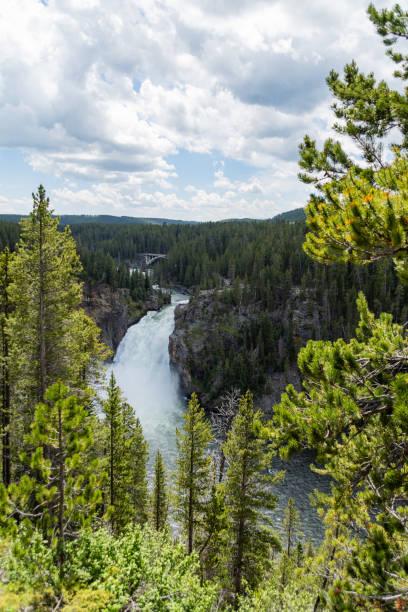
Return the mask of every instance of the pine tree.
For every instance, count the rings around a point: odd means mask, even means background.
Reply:
[[[296,565],[298,567],[302,567],[304,563],[305,555],[304,549],[301,541],[298,541],[296,547],[295,553]]]
[[[136,521],[143,524],[147,518],[148,496],[146,474],[147,447],[139,420],[134,417],[133,410],[123,399],[113,373],[111,373],[107,389],[107,398],[103,404],[103,407],[107,429],[107,449],[109,480],[109,503],[112,508],[110,518],[112,528],[117,532],[121,532],[129,522]]]
[[[330,566],[322,586],[327,590],[333,578],[333,563],[337,565],[337,578],[331,591],[331,604],[335,610],[388,609],[405,606],[408,571],[407,543],[408,539],[406,432],[408,420],[407,335],[403,328],[393,323],[391,315],[383,314],[376,318],[368,308],[366,299],[360,294],[357,303],[361,318],[355,336],[350,342],[311,342],[299,353],[298,362],[303,380],[303,392],[298,393],[290,385],[276,410],[272,435],[278,431],[282,454],[286,456],[306,446],[316,450],[326,472],[335,478],[332,495],[317,494],[317,504],[325,511],[330,541]],[[307,135],[301,148],[301,179],[316,186],[319,192],[312,194],[306,210],[309,229],[304,248],[309,257],[324,263],[345,262],[364,264],[393,257],[397,274],[404,283],[408,282],[408,152],[407,90],[391,90],[384,81],[377,83],[373,74],[363,75],[354,61],[345,67],[343,80],[332,70],[327,82],[336,100],[332,107],[337,119],[333,129],[355,142],[365,163],[356,164],[337,141],[327,140],[321,152]],[[370,4],[368,14],[388,48],[387,53],[399,67],[393,74],[404,83],[408,77],[408,56],[396,51],[394,45],[408,37],[408,13],[399,6],[378,11]],[[384,152],[384,138],[392,131],[395,144],[388,159]],[[383,282],[374,289],[388,299],[387,285]],[[318,609],[323,598],[318,596],[314,609]],[[362,536],[351,539],[349,530]],[[347,564],[342,564],[341,557],[347,554]]]
[[[10,339],[7,329],[8,320],[11,310],[11,306],[8,294],[8,291],[11,280],[10,275],[10,262],[12,257],[7,246],[0,256],[0,325],[1,347],[0,365],[1,395],[1,429],[2,451],[2,480],[5,486],[9,486],[11,479],[11,459],[10,436],[11,402],[11,382],[9,352]]]
[[[168,504],[166,477],[165,470],[160,450],[158,450],[156,455],[154,471],[154,476],[152,498],[151,503],[153,524],[156,530],[162,530],[165,526],[167,522]]]
[[[277,568],[279,577],[280,589],[283,590],[287,587],[290,582],[293,575],[294,567],[294,560],[285,551],[280,555],[279,563]]]
[[[245,583],[253,589],[259,583],[269,564],[271,549],[280,547],[278,539],[271,528],[271,521],[265,512],[275,507],[276,499],[271,490],[273,485],[282,479],[284,473],[270,474],[269,470],[273,453],[271,448],[267,449],[261,434],[263,429],[259,412],[254,412],[252,395],[249,391],[240,399],[239,410],[224,446],[224,451],[228,467],[225,484],[228,538],[227,548],[230,559],[230,583],[236,596],[242,595]]]
[[[187,537],[187,550],[189,554],[194,550],[197,533],[202,529],[205,507],[208,500],[211,481],[211,458],[208,451],[208,447],[212,437],[209,423],[206,419],[203,409],[199,405],[197,395],[193,393],[189,402],[188,410],[183,416],[185,423],[182,430],[177,430],[177,450],[178,450],[176,479],[175,483],[176,489],[176,514],[178,521]]]
[[[302,535],[301,528],[298,511],[296,509],[293,499],[289,498],[287,507],[285,510],[283,525],[283,534],[285,538],[286,542],[286,552],[289,557],[296,542],[298,536]]]
[[[13,363],[14,376],[18,381],[18,396],[15,401],[25,408],[23,431],[27,431],[35,404],[43,400],[46,388],[59,378],[74,391],[85,391],[100,357],[106,356],[99,340],[99,329],[79,308],[81,297],[81,285],[76,278],[81,268],[74,241],[67,226],[62,232],[58,230],[58,218],[53,218],[49,200],[46,196],[44,188],[40,186],[37,194],[33,194],[33,210],[28,218],[21,221],[21,234],[16,254],[10,265],[11,284],[9,288],[9,297],[13,307],[7,328],[10,340],[10,358]]]
[[[321,262],[348,261],[363,264],[394,255],[399,276],[406,282],[408,278],[407,251],[407,204],[406,200],[408,139],[407,96],[399,91],[390,89],[384,81],[377,83],[372,73],[363,75],[354,61],[344,67],[344,80],[333,70],[326,81],[336,101],[331,105],[337,120],[333,127],[339,134],[347,136],[360,151],[360,156],[367,164],[357,164],[344,150],[339,142],[328,139],[320,152],[315,142],[307,135],[300,149],[301,180],[317,187],[318,193],[312,194],[306,210],[309,231],[304,247],[307,254]],[[394,45],[408,37],[408,12],[397,5],[391,10],[378,10],[371,4],[368,9],[369,16],[388,49],[387,54],[404,69],[393,74],[404,83],[408,77],[408,56],[393,50]],[[388,161],[384,139],[393,130],[393,160]]]
[[[202,571],[206,579],[214,580],[217,578],[221,583],[225,581],[226,572],[225,563],[226,556],[224,552],[226,548],[227,522],[225,499],[225,488],[223,483],[217,483],[213,482],[208,502],[205,506],[202,529],[197,542],[197,549],[200,559]],[[215,469],[214,471],[214,482],[215,480]]]
[[[303,392],[299,393],[289,386],[275,410],[274,427],[273,432],[278,433],[282,454],[286,456],[305,445],[318,451],[320,460],[325,466],[324,471],[335,479],[331,495],[317,494],[316,502],[326,513],[326,520],[331,533],[336,531],[340,540],[331,546],[340,554],[344,546],[344,533],[350,528],[364,534],[365,539],[348,542],[348,570],[336,589],[364,593],[369,598],[387,599],[389,593],[403,593],[407,576],[406,533],[407,508],[401,503],[407,499],[405,474],[407,467],[405,452],[408,389],[406,363],[408,352],[408,341],[402,327],[392,322],[392,316],[383,313],[377,320],[369,310],[365,298],[360,294],[358,304],[361,320],[354,339],[347,343],[340,339],[335,342],[311,341],[299,353],[298,363],[303,379]],[[335,598],[339,606],[344,604],[343,596],[337,594]],[[348,604],[356,609],[356,602],[352,596]],[[366,600],[361,598],[363,608]]]
[[[119,445],[120,439],[120,421],[121,397],[119,388],[116,383],[113,373],[111,373],[107,390],[107,398],[103,405],[108,431],[108,450],[107,450],[109,469],[109,503],[112,509],[111,520],[112,527],[115,528],[116,516],[115,507],[116,495],[117,463],[121,462],[122,456],[122,450]]]
[[[304,558],[312,558],[314,555],[313,545],[311,539],[309,538],[306,543],[306,547],[304,556],[306,557]]]
[[[12,484],[7,488],[2,484],[0,488],[0,507],[2,523],[7,523],[12,532],[18,530],[27,540],[27,548],[23,554],[30,554],[29,547],[30,538],[34,530],[39,530],[48,541],[59,570],[59,590],[63,576],[66,557],[65,550],[67,541],[76,536],[79,528],[90,525],[101,502],[101,494],[102,482],[97,479],[94,472],[97,468],[96,461],[89,465],[85,459],[86,454],[92,444],[92,436],[87,421],[88,415],[76,396],[69,396],[67,387],[58,382],[49,388],[44,395],[45,403],[39,403],[36,408],[30,434],[27,437],[27,443],[34,451],[23,459],[29,470],[17,484]],[[50,447],[55,451],[49,454],[50,458],[44,457],[44,447]],[[31,470],[34,476],[28,475]]]
[[[362,265],[392,256],[395,264],[398,276],[405,284],[408,280],[408,227],[407,223],[408,205],[406,196],[407,186],[408,158],[396,152],[395,159],[386,167],[372,173],[370,181],[353,169],[338,182],[328,183],[322,188],[322,196],[312,196],[306,210],[308,217],[307,221],[310,231],[307,235],[304,249],[309,256],[323,263],[332,263],[337,261],[350,262]]]
[[[134,519],[138,524],[143,525],[148,521],[149,515],[149,494],[146,467],[148,456],[148,444],[144,437],[141,423],[139,419],[134,416],[134,410],[129,404],[125,403],[125,427],[128,432],[129,458],[129,464],[131,468],[129,481],[132,501],[134,512]]]

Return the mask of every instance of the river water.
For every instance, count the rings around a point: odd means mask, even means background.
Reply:
[[[180,390],[178,374],[170,367],[168,351],[168,339],[174,327],[174,310],[177,304],[187,301],[185,294],[173,293],[172,303],[158,311],[151,311],[136,324],[130,327],[119,346],[111,368],[124,396],[133,407],[142,424],[144,435],[149,445],[149,453],[148,474],[151,479],[156,451],[160,449],[168,471],[174,470],[176,455],[176,428],[183,425],[182,415],[186,408],[186,400]],[[279,532],[288,498],[292,497],[299,512],[305,537],[310,538],[316,543],[321,539],[323,532],[322,526],[314,508],[310,506],[309,495],[316,488],[327,492],[329,488],[329,480],[311,471],[309,465],[313,459],[312,454],[303,454],[295,457],[289,462],[282,462],[277,458],[273,459],[272,470],[286,469],[285,480],[274,488],[279,500],[273,515],[275,526]]]

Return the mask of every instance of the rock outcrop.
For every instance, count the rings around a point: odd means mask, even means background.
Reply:
[[[82,306],[87,314],[94,320],[101,330],[101,340],[112,350],[114,354],[129,326],[136,323],[150,310],[159,310],[163,303],[163,300],[158,292],[153,290],[144,302],[136,302],[131,299],[129,289],[118,289],[114,290],[110,286],[103,284],[92,286],[84,284]]]
[[[190,300],[189,304],[177,305],[175,312],[175,328],[169,339],[169,354],[171,363],[178,369],[182,385],[187,393],[198,391],[203,405],[210,410],[221,394],[226,391],[222,374],[222,363],[216,366],[217,372],[211,378],[211,389],[207,389],[203,378],[208,378],[208,371],[211,367],[212,353],[218,345],[223,352],[225,346],[229,355],[243,351],[242,329],[250,329],[251,322],[259,320],[261,316],[269,318],[276,333],[276,348],[271,356],[271,362],[266,372],[266,382],[261,392],[256,395],[257,404],[267,414],[271,412],[271,408],[278,400],[289,382],[299,389],[300,378],[296,362],[296,355],[300,347],[306,344],[308,339],[321,339],[321,325],[323,314],[312,296],[298,287],[292,287],[285,303],[270,312],[265,312],[259,303],[253,302],[246,305],[219,305],[223,291],[204,291]],[[256,348],[252,357],[256,361]]]

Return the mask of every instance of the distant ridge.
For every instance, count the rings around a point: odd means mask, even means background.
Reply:
[[[284,212],[279,214],[275,216],[271,219],[272,221],[279,220],[283,220],[288,222],[292,222],[305,221],[306,219],[304,208],[298,208],[291,211]]]
[[[291,222],[306,221],[306,216],[303,208],[298,208],[293,210],[284,212],[270,218],[257,219],[249,218],[229,218],[219,221],[220,223],[229,222],[257,222],[272,221],[281,220]]]
[[[201,223],[197,221],[190,221],[160,218],[145,218],[125,216],[103,215],[60,215],[60,225],[88,224],[92,223],[97,224],[125,225],[126,224],[160,225],[167,224],[171,225],[175,224],[194,225]],[[306,217],[303,207],[294,210],[281,213],[268,220],[271,221],[281,220],[291,222],[304,221]],[[29,215],[9,214],[0,214],[0,220],[12,222],[19,222],[21,218],[27,217]],[[269,219],[259,220],[247,218],[236,219],[226,219],[221,222],[239,222],[266,221]]]
[[[61,225],[67,225],[91,223],[108,224],[152,224],[156,225],[171,224],[197,224],[197,221],[188,221],[159,218],[144,218],[125,216],[103,215],[55,215],[60,217],[60,221]],[[0,214],[0,220],[15,222],[19,222],[21,218],[29,217],[28,215],[4,214]]]

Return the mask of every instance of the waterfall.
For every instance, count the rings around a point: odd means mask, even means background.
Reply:
[[[168,351],[168,339],[174,327],[174,311],[177,304],[187,301],[185,295],[174,293],[171,304],[158,311],[150,311],[136,324],[130,327],[119,346],[111,368],[125,398],[132,406],[143,427],[144,435],[149,445],[149,459],[148,472],[151,473],[156,451],[160,449],[167,469],[174,469],[176,450],[175,433],[176,427],[180,426],[186,402],[180,391],[178,374],[170,367]]]

